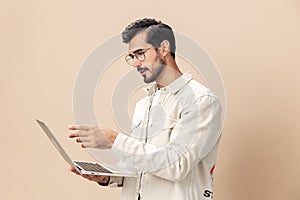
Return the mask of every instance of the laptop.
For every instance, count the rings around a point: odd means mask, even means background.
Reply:
[[[117,171],[110,169],[105,166],[104,166],[99,163],[86,162],[78,161],[73,161],[66,152],[55,137],[48,127],[45,123],[37,119],[36,120],[37,122],[46,134],[52,143],[56,148],[61,155],[68,164],[76,169],[80,174],[97,175],[112,176],[133,177],[137,177],[138,175],[137,173],[131,172],[125,172]]]

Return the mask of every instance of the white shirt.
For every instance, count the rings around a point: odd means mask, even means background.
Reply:
[[[186,73],[164,88],[157,90],[156,85],[152,85],[147,89],[148,95],[142,99],[136,104],[131,129],[131,136],[119,133],[112,147],[112,151],[116,154],[121,161],[125,162],[128,166],[133,167],[141,172],[139,178],[129,178],[111,177],[110,186],[123,183],[123,187],[121,197],[122,200],[132,200],[136,199],[149,200],[168,199],[177,200],[203,200],[212,199],[213,189],[213,171],[216,163],[217,153],[222,126],[221,111],[221,106],[216,96],[208,89],[192,78],[191,73]]]

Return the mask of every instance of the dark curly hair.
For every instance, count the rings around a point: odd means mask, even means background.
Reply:
[[[124,43],[129,43],[134,36],[142,31],[145,31],[147,35],[146,40],[146,42],[152,45],[153,47],[158,48],[163,40],[168,40],[170,44],[171,57],[172,56],[175,60],[175,49],[176,51],[175,37],[172,28],[168,25],[154,19],[144,18],[145,19],[140,19],[135,21],[128,25],[122,33],[122,38]]]

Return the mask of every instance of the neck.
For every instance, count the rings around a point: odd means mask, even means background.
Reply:
[[[179,69],[174,59],[173,58],[171,59],[167,59],[166,61],[166,65],[159,76],[156,81],[157,85],[158,88],[162,88],[166,86],[167,86],[178,78],[182,75],[182,73]]]

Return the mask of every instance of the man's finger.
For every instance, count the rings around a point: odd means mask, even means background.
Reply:
[[[74,132],[69,135],[69,138],[81,137],[85,137],[89,136],[89,132],[87,131],[76,131],[78,132]]]
[[[68,128],[70,130],[86,130],[86,131],[92,128],[90,127],[92,126],[80,125],[69,125]]]
[[[80,174],[74,167],[70,167],[69,170],[74,173],[78,175],[80,175]]]
[[[78,143],[89,142],[91,141],[86,137],[81,137],[83,138],[79,137],[76,139],[77,144]]]
[[[82,142],[81,147],[84,148],[95,148],[90,141],[86,141],[88,142]]]

